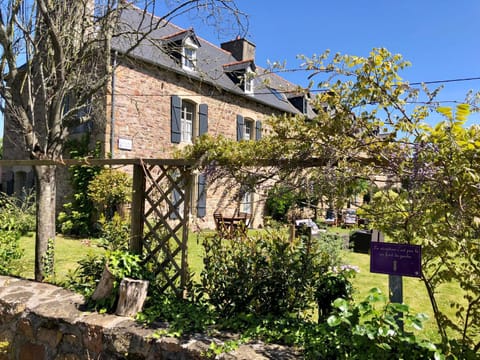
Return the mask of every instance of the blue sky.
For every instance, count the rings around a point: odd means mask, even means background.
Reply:
[[[374,47],[386,47],[390,52],[402,54],[404,59],[411,62],[412,66],[399,75],[410,83],[469,78],[480,78],[480,0],[459,0],[455,2],[448,0],[328,0],[237,0],[238,8],[247,14],[249,19],[249,28],[246,38],[256,44],[256,63],[261,66],[266,66],[268,60],[281,62],[285,61],[287,68],[298,68],[301,61],[296,58],[298,54],[310,55],[323,53],[327,48],[333,53],[337,52],[366,57]],[[186,16],[173,22],[183,27],[193,26],[197,35],[215,44],[235,38],[237,32],[227,23],[220,26],[221,32],[214,27],[203,24],[200,20]],[[438,99],[444,101],[463,101],[468,90],[480,91],[480,80],[446,83]],[[307,84],[306,73],[297,73],[281,75],[290,80],[303,85]],[[480,116],[476,115],[470,118],[469,124],[480,123]],[[429,85],[430,89],[438,85]]]

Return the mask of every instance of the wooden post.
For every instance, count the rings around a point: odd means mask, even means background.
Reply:
[[[181,282],[180,286],[183,291],[183,296],[185,296],[186,287],[189,279],[188,278],[189,274],[188,267],[188,247],[189,225],[189,217],[191,206],[191,195],[193,191],[192,187],[195,185],[194,176],[190,167],[187,172],[183,174],[186,176],[186,185],[184,189],[185,195],[184,201],[183,216],[183,220],[181,252]]]
[[[148,286],[149,282],[145,280],[139,280],[127,278],[123,278],[120,284],[119,293],[119,298],[117,308],[115,314],[121,316],[128,316],[132,317],[142,310],[145,299],[146,299]]]
[[[133,181],[131,215],[131,235],[129,247],[132,252],[136,254],[142,254],[142,243],[144,220],[144,207],[145,177],[142,165],[136,164],[133,167]]]

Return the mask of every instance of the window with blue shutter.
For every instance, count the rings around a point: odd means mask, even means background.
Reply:
[[[181,139],[181,112],[182,101],[180,97],[175,95],[171,97],[171,143],[180,143]]]
[[[256,140],[260,140],[262,136],[262,122],[259,120],[257,120],[255,126],[255,138]]]
[[[197,209],[197,217],[202,218],[206,216],[206,195],[207,190],[206,183],[206,175],[204,174],[199,174],[198,179],[198,188]]]
[[[199,107],[199,136],[200,136],[208,132],[208,105],[206,104],[200,104]]]
[[[243,116],[239,115],[237,115],[237,141],[243,140],[244,138],[244,120]]]

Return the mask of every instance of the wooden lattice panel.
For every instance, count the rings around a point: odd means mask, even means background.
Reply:
[[[190,205],[190,181],[191,175],[190,168],[186,166],[176,165],[148,164],[143,163],[142,167],[143,175],[143,207],[141,246],[144,265],[154,273],[162,286],[161,290],[165,291],[169,288],[178,293],[184,289],[188,277],[187,260],[188,216]]]

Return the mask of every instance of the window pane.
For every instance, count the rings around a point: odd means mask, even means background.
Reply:
[[[190,69],[194,69],[195,65],[196,57],[196,49],[187,47],[184,48],[183,65],[184,67]]]
[[[194,109],[194,105],[187,102],[183,102],[182,105],[181,129],[181,142],[191,142],[193,137],[193,131]]]
[[[252,139],[252,133],[253,123],[250,121],[245,121],[245,125],[244,138],[245,140],[249,140]]]

